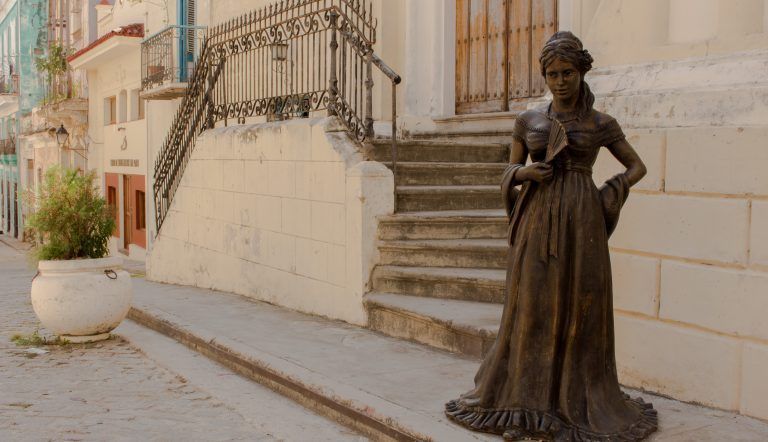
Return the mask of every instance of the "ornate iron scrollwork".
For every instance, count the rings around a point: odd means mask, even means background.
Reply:
[[[373,53],[377,24],[372,15],[371,5],[359,0],[290,0],[258,10],[208,29],[204,38],[198,34],[201,51],[196,66],[189,77],[188,88],[171,126],[170,131],[155,161],[154,188],[157,230],[162,225],[198,135],[218,122],[232,120],[242,124],[247,118],[264,116],[270,119],[301,118],[325,110],[337,116],[357,140],[363,141],[373,134],[372,101],[372,66],[377,66],[388,76],[394,86],[399,82]],[[173,46],[189,29],[171,27],[143,41],[142,49],[143,91],[176,79],[178,67],[173,64]]]

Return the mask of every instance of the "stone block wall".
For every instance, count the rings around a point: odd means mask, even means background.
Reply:
[[[154,280],[202,287],[237,293],[304,312],[343,320],[362,325],[366,322],[362,301],[376,257],[376,216],[393,212],[393,174],[380,163],[363,161],[356,144],[330,119],[315,119],[230,127],[207,131],[198,141],[168,215],[151,252],[148,265],[148,276]]]
[[[690,83],[690,77],[680,77],[681,84],[655,88],[653,84],[638,85],[663,75],[664,66],[633,67],[637,72],[622,71],[595,76],[599,108],[618,117],[630,141],[646,163],[649,174],[633,189],[611,241],[616,319],[617,360],[622,384],[662,393],[672,397],[768,419],[768,225],[768,128],[765,111],[758,105],[748,107],[731,102],[733,96],[764,98],[765,84],[738,85],[731,90],[716,89]],[[747,73],[722,68],[727,63],[737,64],[730,58],[721,62],[689,61],[690,71],[710,81],[719,77],[700,72],[719,68],[737,84]],[[600,153],[594,176],[597,185],[624,168],[606,150]],[[608,77],[620,78],[624,86],[609,85]],[[755,124],[762,114],[763,123]]]

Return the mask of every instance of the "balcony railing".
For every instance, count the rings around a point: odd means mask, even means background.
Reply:
[[[77,98],[82,98],[83,93],[81,84],[73,80],[73,72],[68,69],[67,71],[57,75],[52,76],[47,82],[46,87],[46,92],[43,104],[54,104],[68,99]]]
[[[0,155],[14,155],[16,152],[16,147],[15,138],[9,138],[0,140]]]
[[[19,86],[19,76],[15,74],[11,75],[0,75],[0,94],[7,95],[17,95],[19,91],[18,84]]]
[[[167,84],[188,82],[193,72],[201,50],[206,28],[202,26],[193,26],[171,25],[142,41],[142,92]]]

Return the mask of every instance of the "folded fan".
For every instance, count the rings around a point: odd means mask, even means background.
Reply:
[[[565,128],[561,122],[556,119],[553,119],[548,141],[545,159],[545,163],[550,163],[568,144],[567,134]]]

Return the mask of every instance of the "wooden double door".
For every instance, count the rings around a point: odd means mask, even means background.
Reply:
[[[461,114],[506,111],[516,108],[515,104],[527,98],[541,96],[546,93],[546,85],[540,73],[538,58],[544,43],[557,29],[557,0],[456,0],[456,113]]]

